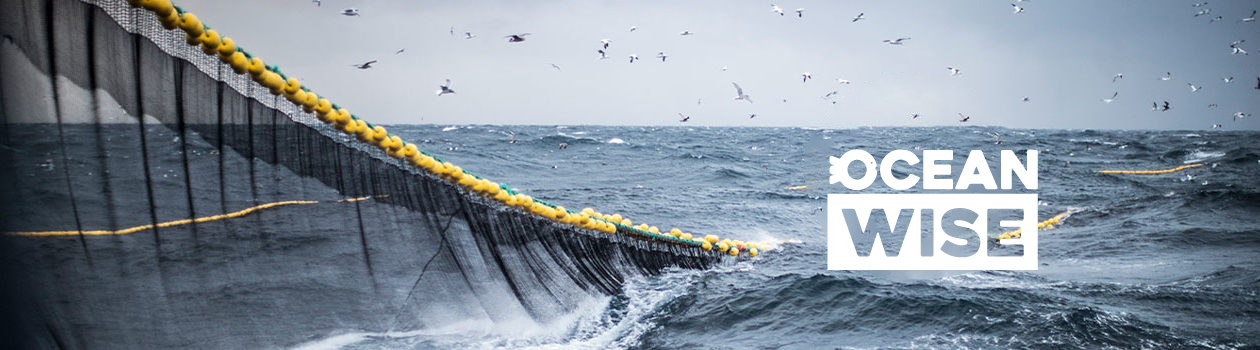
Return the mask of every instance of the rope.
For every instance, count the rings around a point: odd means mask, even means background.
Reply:
[[[1065,211],[1058,214],[1049,219],[1048,219],[1037,224],[1038,229],[1053,229],[1055,224],[1059,224],[1064,219],[1071,215],[1070,212]],[[1016,230],[1003,233],[998,238],[999,241],[1004,239],[1013,238],[1021,238],[1021,230]]]
[[[86,235],[125,235],[149,229],[170,227],[195,223],[200,223],[241,217],[259,210],[282,206],[316,204],[320,201],[280,201],[260,205],[229,213],[197,218],[169,221],[156,224],[143,225],[119,230],[62,231],[7,232],[4,235],[35,237],[48,237]],[[338,200],[333,203],[354,202],[370,199],[371,196]]]
[[[1169,169],[1159,170],[1099,170],[1098,173],[1109,174],[1125,174],[1148,175],[1164,174],[1167,173],[1175,172],[1191,168],[1203,166],[1203,163],[1197,163],[1195,164],[1191,164]]]

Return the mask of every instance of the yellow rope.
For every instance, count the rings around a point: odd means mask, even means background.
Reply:
[[[1196,167],[1203,166],[1202,162],[1201,163],[1192,164],[1170,169],[1158,170],[1100,170],[1099,173],[1108,174],[1129,174],[1150,175],[1170,173]]]
[[[155,225],[151,224],[139,226],[118,230],[63,231],[12,232],[6,232],[5,235],[39,237],[68,236],[87,235],[125,235],[157,227],[162,228],[193,223],[200,223],[244,216],[258,210],[281,206],[303,204],[312,204],[321,203],[317,201],[280,201],[260,205],[229,213],[204,217],[163,222]],[[335,201],[336,202],[355,202],[370,199],[370,195],[364,197],[352,198]]]
[[[1055,224],[1059,224],[1064,219],[1071,214],[1068,212],[1062,212],[1047,220],[1041,222],[1037,224],[1038,229],[1049,229],[1053,228]],[[1016,230],[1001,234],[998,238],[999,241],[1003,239],[1014,238],[1021,238],[1021,230]]]

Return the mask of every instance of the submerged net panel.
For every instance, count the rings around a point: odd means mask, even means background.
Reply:
[[[618,292],[624,279],[673,267],[704,268],[719,262],[721,255],[622,225],[612,235],[549,220],[452,183],[449,178],[426,172],[344,133],[186,42],[182,32],[163,29],[152,13],[118,0],[0,0],[0,164],[0,245],[0,348],[256,348],[262,345],[293,345],[336,329],[390,330],[433,327],[457,320],[499,322],[544,321],[571,310],[590,297]]]

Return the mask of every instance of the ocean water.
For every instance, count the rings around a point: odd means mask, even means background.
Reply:
[[[526,348],[1011,348],[1250,348],[1260,345],[1260,195],[1260,139],[1255,132],[1032,130],[974,127],[821,129],[781,128],[400,125],[389,128],[425,149],[472,171],[572,209],[590,206],[607,213],[619,212],[639,222],[749,240],[789,241],[754,259],[744,259],[707,270],[673,270],[661,275],[631,278],[619,294],[594,299],[568,316],[518,331],[468,331],[488,328],[469,324],[448,329],[332,331],[299,347],[348,349],[481,347]],[[1073,210],[1065,223],[1040,235],[1040,268],[1035,271],[860,272],[826,270],[826,193],[847,193],[843,186],[827,184],[828,158],[859,147],[879,157],[892,149],[955,149],[955,173],[971,149],[983,150],[994,168],[998,149],[1040,151],[1039,219]],[[1169,174],[1151,176],[1098,174],[1102,169],[1165,169],[1195,163],[1206,166]],[[996,145],[991,132],[999,133],[1004,143]],[[805,184],[805,190],[784,189]]]

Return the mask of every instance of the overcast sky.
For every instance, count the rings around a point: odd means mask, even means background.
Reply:
[[[1259,129],[1260,117],[1231,121],[1234,112],[1260,113],[1260,23],[1239,21],[1260,6],[1259,2],[1211,0],[1209,6],[1192,7],[1193,1],[1025,1],[1023,14],[1015,14],[1009,1],[782,1],[785,17],[772,13],[769,1],[484,1],[324,0],[321,7],[307,0],[180,0],[176,3],[263,59],[361,117],[377,123],[678,125],[679,112],[692,116],[689,125],[846,127],[959,125],[957,112],[972,116],[970,124],[1026,128],[1206,129],[1219,122],[1226,129]],[[738,82],[756,103],[733,100],[733,82]],[[456,95],[434,95],[445,78],[451,78]],[[1249,55],[1231,55],[1230,43],[1241,39]],[[607,60],[599,60],[600,39],[612,39]],[[525,42],[507,43],[503,35],[529,32]],[[1168,112],[1151,112],[1151,102],[1171,102]],[[373,69],[357,70],[350,65],[378,58]],[[913,38],[900,47],[880,42],[900,37]],[[346,7],[360,8],[361,17],[338,15]],[[840,91],[833,104],[820,98],[831,90]],[[946,66],[961,68],[961,75],[951,76]],[[669,56],[664,63],[654,57],[662,50]],[[811,72],[814,79],[802,83],[802,72]],[[1210,15],[1194,17],[1194,13],[1210,7]],[[629,54],[637,54],[642,61],[628,63]],[[1119,91],[1115,103],[1101,102]],[[1188,82],[1203,88],[1192,94]],[[1173,75],[1170,81],[1159,80],[1167,71]],[[803,19],[792,12],[805,7]],[[850,22],[860,12],[866,20]],[[464,40],[466,30],[478,37]],[[1116,72],[1125,77],[1112,84]]]

